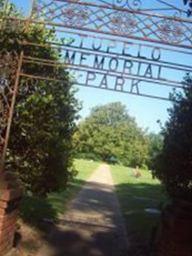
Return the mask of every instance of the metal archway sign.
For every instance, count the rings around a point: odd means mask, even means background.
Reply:
[[[48,40],[43,44],[26,41],[21,42],[22,46],[38,47],[43,48],[49,46],[59,50],[60,54],[60,59],[56,61],[34,57],[36,55],[29,55],[23,50],[21,56],[16,58],[17,65],[13,64],[9,67],[15,77],[10,80],[9,75],[1,75],[0,82],[0,114],[2,120],[0,126],[0,161],[2,170],[5,157],[16,95],[20,78],[25,78],[33,80],[59,81],[60,78],[31,73],[24,68],[32,64],[37,66],[37,71],[39,67],[53,67],[66,68],[73,73],[76,84],[83,86],[124,93],[151,98],[165,100],[170,100],[170,92],[174,89],[179,91],[184,88],[182,80],[186,73],[190,73],[192,69],[192,19],[188,16],[189,11],[188,7],[182,9],[175,1],[155,0],[151,1],[131,0],[50,0],[33,0],[31,15],[25,19],[19,19],[16,17],[9,17],[9,19],[24,21],[27,30],[31,24],[38,24],[51,31],[55,32],[56,38]],[[8,61],[4,61],[1,65],[9,66]],[[5,99],[9,99],[6,104]],[[5,87],[7,94],[5,96]]]
[[[62,56],[58,64],[66,66],[70,71],[74,71],[75,80],[77,84],[84,86],[127,93],[135,95],[165,100],[170,100],[170,89],[183,90],[182,80],[186,73],[190,73],[192,70],[191,52],[192,46],[192,19],[187,16],[188,9],[181,9],[179,5],[170,4],[175,1],[154,0],[152,1],[130,0],[97,0],[93,1],[87,0],[34,0],[31,16],[31,22],[42,24],[48,29],[54,29],[57,36],[58,41],[49,41],[46,43],[58,49],[62,52]],[[41,60],[34,59],[33,56],[25,56],[25,61],[32,61],[38,65],[48,62]],[[30,41],[25,43],[30,45]],[[149,2],[148,5],[143,2]],[[40,48],[44,45],[38,45]]]

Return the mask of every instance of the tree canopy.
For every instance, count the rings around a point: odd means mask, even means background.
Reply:
[[[171,197],[178,198],[186,200],[192,200],[192,77],[189,75],[187,75],[184,82],[185,88],[183,93],[178,93],[173,96],[175,102],[172,108],[169,109],[169,119],[166,124],[165,128],[163,129],[164,143],[161,153],[157,156],[156,163],[156,168],[155,168],[157,177],[161,179],[166,186],[167,190]]]
[[[127,166],[143,166],[147,163],[148,153],[148,141],[147,137],[145,133],[142,129],[138,127],[134,119],[128,113],[126,107],[119,102],[115,102],[93,108],[89,117],[79,123],[78,131],[75,134],[74,139],[75,147],[77,151],[79,156],[82,156],[94,159],[98,159],[109,162],[116,162],[121,163]]]
[[[155,167],[155,163],[157,155],[161,152],[163,145],[163,135],[161,134],[150,133],[148,136],[148,158],[147,165],[149,168],[149,169],[154,171]]]
[[[79,105],[75,97],[75,93],[68,73],[62,68],[38,66],[33,64],[23,66],[23,72],[29,72],[35,75],[50,76],[56,77],[61,81],[46,81],[39,79],[20,78],[19,89],[12,127],[7,160],[6,168],[18,174],[24,186],[27,190],[39,195],[43,195],[51,191],[64,187],[74,172],[72,165],[73,152],[72,145],[72,136],[74,131]],[[44,26],[31,24],[28,32],[24,28],[24,24],[18,23],[11,19],[6,19],[1,27],[0,34],[1,39],[0,44],[1,49],[5,49],[9,51],[14,51],[19,54],[24,47],[19,43],[26,40],[44,45],[48,38],[55,38],[54,31],[47,31]],[[59,52],[50,46],[45,48],[33,47],[25,47],[24,50],[26,55],[53,60],[59,60]],[[9,11],[18,13],[14,6],[10,6]]]

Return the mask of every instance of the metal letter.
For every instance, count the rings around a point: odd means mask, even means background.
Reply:
[[[86,66],[84,65],[88,66],[88,64],[87,63],[83,64],[84,63],[82,62],[87,60],[87,57],[91,56],[89,55],[91,54],[81,53],[80,61],[80,65]]]
[[[126,43],[124,43],[123,48],[122,55],[129,56],[131,57],[133,55],[126,53],[126,49],[129,50],[130,49],[130,45]]]
[[[130,93],[137,93],[139,95],[140,94],[139,89],[139,83],[142,81],[134,79],[131,81],[131,86]],[[134,88],[136,91],[137,92],[134,92]]]
[[[115,53],[109,49],[115,49],[116,47],[116,42],[112,42],[108,45],[107,49],[107,53]]]
[[[144,77],[153,78],[152,67],[151,63],[150,65],[149,63],[144,74]]]
[[[132,74],[133,62],[130,60],[125,60],[124,63],[123,72],[127,74]]]
[[[140,45],[139,44],[138,56],[136,57],[143,59],[148,59],[146,57],[141,55],[142,46]]]
[[[99,87],[102,88],[108,89],[107,75],[104,75],[102,79]]]
[[[160,80],[166,80],[166,79],[161,77],[161,75],[162,67],[160,65],[158,69],[158,74],[157,78]]]
[[[76,52],[75,51],[70,54],[70,51],[68,50],[67,49],[65,55],[64,59],[66,64],[74,64],[75,62]]]
[[[125,79],[122,77],[116,77],[115,90],[118,91],[123,91],[124,83],[125,83]],[[117,88],[120,87],[120,89]]]
[[[94,62],[94,68],[99,69],[103,69],[104,67],[105,62],[105,58],[106,57],[97,56],[96,54]],[[99,57],[101,58],[99,61]]]
[[[118,59],[116,58],[111,58],[109,62],[109,67],[110,71],[116,71],[118,69],[119,63]],[[113,62],[115,64],[113,68]]]
[[[96,74],[93,72],[88,71],[87,73],[86,80],[86,85],[89,85],[89,81],[94,81],[96,78]]]
[[[161,52],[160,48],[156,47],[154,49],[153,47],[152,54],[152,59],[156,61],[160,60],[161,58]]]
[[[92,43],[92,49],[95,50],[100,50],[102,46],[102,40],[101,39],[99,40],[99,44],[97,47],[95,44],[95,39]]]

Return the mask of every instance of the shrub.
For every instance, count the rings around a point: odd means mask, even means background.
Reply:
[[[175,198],[192,201],[192,77],[188,74],[185,78],[183,83],[185,88],[183,93],[174,93],[171,98],[175,100],[173,104],[172,108],[169,109],[169,119],[166,124],[164,130],[163,128],[164,142],[163,149],[156,159],[156,176],[164,183],[169,194],[173,198]]]

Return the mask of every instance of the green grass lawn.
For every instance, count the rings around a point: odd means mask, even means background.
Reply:
[[[39,227],[39,221],[45,219],[56,220],[59,216],[61,214],[66,210],[67,203],[78,193],[87,179],[92,173],[99,165],[99,162],[95,162],[87,160],[75,160],[74,165],[78,173],[72,182],[69,183],[68,188],[61,191],[49,194],[47,198],[40,198],[29,196],[25,196],[22,201],[21,206],[21,217],[24,221],[32,224]]]
[[[164,191],[162,186],[158,180],[152,178],[150,171],[145,170],[141,170],[141,178],[135,178],[133,174],[133,169],[115,165],[117,166],[111,166],[112,175],[115,183],[116,189],[120,204],[126,223],[129,236],[132,241],[136,241],[142,243],[150,240],[153,228],[157,225],[161,214],[154,214],[146,212],[146,209],[152,208],[153,209],[158,209],[160,210],[166,201],[166,195]]]

